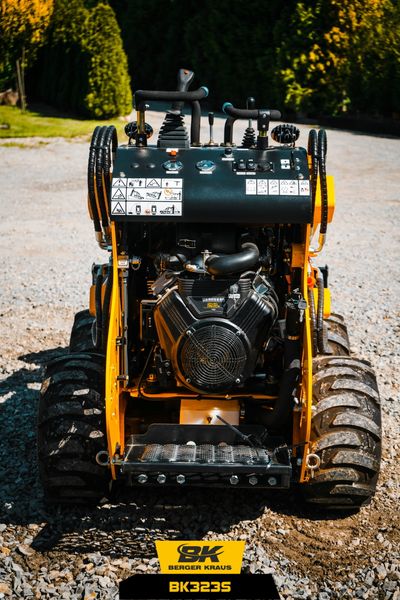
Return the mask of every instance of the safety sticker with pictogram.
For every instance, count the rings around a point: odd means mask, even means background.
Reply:
[[[112,187],[126,187],[127,183],[127,178],[114,178],[112,183]]]
[[[111,214],[114,215],[121,215],[126,214],[125,211],[125,203],[124,201],[123,205],[119,202],[113,202],[112,200],[111,207]]]
[[[126,199],[126,196],[127,192],[126,188],[114,188],[113,186],[111,194],[111,199],[116,200],[122,200]]]
[[[146,179],[144,178],[129,178],[128,181],[128,187],[131,188],[145,188],[146,186]]]
[[[146,188],[161,188],[162,186],[161,182],[162,180],[158,178],[153,178],[151,179],[147,178],[146,181]]]

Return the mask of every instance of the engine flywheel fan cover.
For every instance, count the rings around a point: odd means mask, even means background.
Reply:
[[[178,370],[185,385],[197,391],[209,393],[214,392],[223,392],[232,387],[243,382],[243,375],[249,354],[249,346],[246,335],[237,327],[231,323],[222,319],[208,319],[194,325],[183,334],[177,346],[177,358]]]

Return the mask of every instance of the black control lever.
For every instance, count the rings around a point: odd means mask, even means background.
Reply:
[[[213,136],[214,120],[214,115],[213,111],[208,113],[209,133],[210,137],[209,142],[205,145],[208,146],[216,146],[217,144],[214,140]]]
[[[266,137],[268,126],[266,127],[270,120],[278,120],[282,117],[280,111],[273,109],[252,109],[248,108],[244,109],[235,108],[231,103],[227,102],[222,107],[223,112],[229,116],[225,123],[224,138],[224,146],[233,146],[233,124],[238,119],[257,119],[259,125],[263,124],[261,130],[262,132],[262,137]]]
[[[248,126],[245,131],[242,143],[242,147],[247,148],[251,148],[256,146],[255,132],[253,126],[253,122],[251,118],[248,121]],[[250,110],[254,110],[255,106],[255,97],[248,97],[246,103],[246,108]]]
[[[194,72],[186,69],[179,69],[177,77],[177,92],[184,92],[188,91],[189,87],[193,80],[194,76]],[[171,107],[171,111],[177,111],[181,112],[185,103],[181,101],[174,101]]]
[[[233,117],[236,119],[257,119],[260,112],[267,112],[271,120],[281,120],[281,112],[277,110],[273,109],[263,110],[265,109],[242,109],[234,107],[232,104],[233,103],[225,102],[222,108],[223,112],[229,116]]]

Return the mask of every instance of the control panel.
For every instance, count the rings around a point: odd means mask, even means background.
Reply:
[[[275,223],[310,223],[312,215],[311,187],[306,150],[300,147],[283,146],[271,147],[265,149],[210,146],[183,148],[159,148],[152,146],[139,146],[128,145],[118,147],[114,167],[110,198],[110,212],[112,220],[149,221],[179,220],[185,222],[202,222],[227,223],[239,220],[250,224]]]

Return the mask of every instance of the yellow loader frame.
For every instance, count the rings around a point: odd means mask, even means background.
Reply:
[[[120,341],[125,334],[123,330],[124,314],[124,302],[122,281],[128,267],[126,257],[119,253],[118,224],[112,221],[110,227],[112,249],[111,258],[113,276],[106,357],[105,398],[106,428],[112,478],[116,479],[117,475],[115,463],[119,461],[124,452],[125,438],[125,411],[130,395],[137,396],[137,390],[129,389],[121,368],[123,361]],[[312,379],[313,375],[312,366],[313,356],[309,306],[306,307],[305,314],[302,365],[302,372],[298,388],[299,405],[293,412],[293,438],[294,454],[301,462],[300,482],[305,482],[309,480],[311,473],[306,459],[311,450]],[[305,244],[292,244],[291,268],[302,268],[302,294],[306,299],[313,280],[313,270],[312,259],[318,255],[324,244],[324,236],[319,236],[317,249],[312,248],[311,243],[321,222],[321,188],[318,180],[316,195],[313,223],[306,226]],[[335,206],[334,183],[332,176],[327,176],[328,206],[328,223],[332,222]],[[324,290],[324,317],[330,316],[330,299],[329,288]],[[92,292],[90,311],[94,316],[93,296]]]

